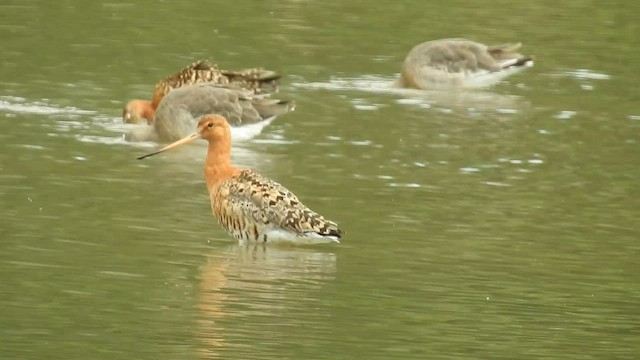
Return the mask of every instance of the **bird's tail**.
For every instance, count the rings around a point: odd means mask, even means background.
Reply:
[[[506,58],[510,58],[516,55],[520,55],[516,51],[523,45],[520,43],[507,43],[509,44],[504,44],[488,46],[488,51],[494,58],[498,59],[506,57]]]
[[[291,100],[283,100],[266,97],[261,98],[253,99],[252,103],[255,108],[263,119],[272,117],[280,115],[285,113],[290,112],[295,110],[295,102]]]
[[[525,56],[518,53],[517,50],[523,45],[520,43],[515,43],[513,44],[505,44],[490,46],[488,47],[488,51],[491,56],[499,63],[502,68],[525,66],[531,66],[533,63],[533,56]]]
[[[270,93],[277,92],[278,90],[280,75],[273,71],[260,68],[249,68],[251,69],[236,70],[221,70],[222,74],[228,77],[230,84],[236,84],[253,90],[257,93]]]

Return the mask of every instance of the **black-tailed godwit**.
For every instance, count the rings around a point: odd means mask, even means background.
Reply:
[[[139,157],[140,160],[198,139],[206,139],[209,143],[204,169],[205,179],[209,192],[213,214],[224,229],[232,236],[241,241],[310,243],[320,243],[339,242],[342,232],[334,222],[327,220],[322,216],[306,207],[293,193],[278,183],[248,169],[241,169],[233,166],[230,161],[231,145],[230,126],[226,119],[219,115],[206,115],[199,121],[196,132],[155,152]]]

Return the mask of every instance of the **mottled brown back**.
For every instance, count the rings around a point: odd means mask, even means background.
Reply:
[[[341,237],[342,232],[334,222],[327,220],[301,203],[295,195],[283,186],[250,170],[242,170],[239,174],[217,184],[211,193],[212,207],[214,214],[224,228],[233,236],[238,239],[261,241],[270,241],[267,234],[269,230],[279,229],[303,236],[307,233],[313,233],[323,236]]]
[[[258,68],[235,71],[225,70],[221,69],[216,65],[204,60],[200,60],[193,63],[176,73],[162,80],[156,84],[153,95],[152,106],[156,108],[164,96],[173,89],[202,82],[212,83],[218,85],[227,85],[231,87],[248,90],[256,94],[262,94],[276,92],[278,88],[278,80],[281,76],[274,72]]]

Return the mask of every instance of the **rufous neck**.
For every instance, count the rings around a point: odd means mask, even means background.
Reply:
[[[160,102],[164,96],[164,93],[161,91],[157,89],[154,92],[152,100],[150,103],[152,109],[157,109],[158,106]]]
[[[209,142],[207,156],[205,166],[205,179],[206,177],[208,187],[210,188],[220,181],[224,180],[229,177],[233,176],[237,169],[234,168],[230,160],[230,141],[221,140],[219,141],[213,141]]]
[[[150,102],[145,101],[143,102],[142,103],[142,112],[141,114],[143,118],[147,119],[149,123],[153,122],[155,119],[155,111]]]

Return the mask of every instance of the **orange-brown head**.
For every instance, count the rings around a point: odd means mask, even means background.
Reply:
[[[230,126],[225,118],[220,115],[205,115],[200,120],[197,127],[197,131],[155,152],[138,157],[139,160],[191,142],[198,139],[202,139],[206,140],[211,144],[215,144],[216,148],[222,152],[228,153],[230,151],[231,143],[231,131]]]
[[[207,115],[202,117],[198,124],[197,131],[200,135],[201,138],[211,142],[219,143],[220,142],[230,143],[231,139],[231,130],[228,121],[222,115]]]
[[[149,125],[155,120],[155,111],[149,101],[141,100],[132,100],[124,107],[123,112],[123,122],[128,123],[132,123],[136,124],[141,123],[146,120]]]

